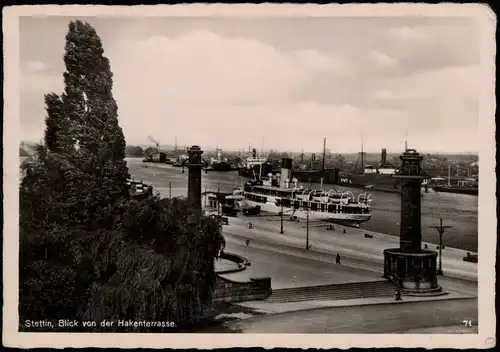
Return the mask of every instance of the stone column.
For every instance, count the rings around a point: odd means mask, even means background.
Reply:
[[[421,248],[422,237],[421,230],[421,183],[425,175],[420,166],[423,157],[414,150],[408,148],[400,157],[402,165],[392,177],[401,181],[401,209],[400,232],[400,248],[384,249],[384,277],[393,279],[406,293],[422,294],[441,290],[436,278],[436,264],[437,252]]]
[[[192,207],[193,213],[190,217],[190,224],[199,223],[201,215],[202,206],[201,197],[201,191],[202,187],[201,182],[201,176],[202,168],[204,164],[201,156],[203,152],[199,146],[193,145],[188,151],[189,157],[185,165],[188,169],[188,201]]]
[[[393,177],[401,180],[401,209],[400,232],[400,247],[403,252],[412,253],[417,253],[421,251],[421,184],[423,177],[420,171],[420,162],[424,158],[414,151],[409,150],[400,156],[403,165],[399,173],[393,176]]]

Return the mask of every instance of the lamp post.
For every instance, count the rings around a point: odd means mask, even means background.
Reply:
[[[281,210],[280,215],[281,219],[280,219],[281,221],[280,234],[283,234],[284,233],[283,224],[283,199],[282,197],[280,202],[281,204]]]
[[[443,275],[442,266],[442,248],[443,246],[442,241],[442,237],[444,233],[447,228],[452,228],[452,226],[443,226],[443,220],[444,219],[440,218],[440,225],[438,226],[430,226],[430,228],[433,228],[437,230],[439,234],[439,262],[438,266],[437,275]]]
[[[218,188],[217,191],[217,198],[216,196],[217,202],[217,216],[220,217],[221,215],[221,207],[219,195],[220,193],[220,188]]]
[[[207,192],[207,188],[205,185],[205,190],[204,194],[205,192],[204,205],[206,209],[207,207],[207,200],[208,196]]]
[[[309,244],[309,218],[311,195],[313,192],[309,187],[307,201],[305,202],[306,206],[306,250],[309,250],[311,246]]]
[[[309,240],[309,205],[307,205],[306,218],[306,250],[308,250],[310,249]]]

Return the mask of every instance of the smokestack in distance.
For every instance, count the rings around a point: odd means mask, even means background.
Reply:
[[[386,165],[387,161],[387,153],[385,148],[382,149],[381,158],[381,163],[382,165]]]
[[[290,158],[282,158],[282,162],[280,174],[280,188],[286,188],[290,182],[291,180],[292,159]]]

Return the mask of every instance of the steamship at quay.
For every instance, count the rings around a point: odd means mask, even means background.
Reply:
[[[215,157],[211,157],[209,165],[207,169],[209,170],[220,171],[231,171],[232,169],[231,165],[228,163],[228,159],[222,156],[222,149],[221,149],[217,146],[216,150],[216,154]]]
[[[257,155],[257,149],[252,149],[247,158],[242,160],[242,161],[239,165],[239,170],[238,175],[244,177],[253,178],[257,175],[262,174],[266,175],[273,172],[272,166],[267,157],[261,155]]]
[[[242,189],[234,192],[242,197],[238,204],[242,208],[251,208],[258,207],[262,210],[273,213],[281,214],[292,217],[303,218],[309,217],[309,219],[349,225],[358,227],[360,223],[367,221],[371,218],[371,196],[365,193],[359,194],[356,198],[352,192],[344,192],[306,189],[298,185],[297,179],[293,179],[290,186],[291,167],[292,159],[282,159],[281,174],[271,175],[266,179],[248,181]]]
[[[387,161],[387,153],[386,149],[382,149],[380,164],[376,165],[369,165],[365,163],[365,153],[361,148],[360,157],[356,164],[358,166],[354,172],[340,172],[339,179],[340,184],[352,187],[375,189],[381,191],[397,192],[399,182],[391,177],[396,171],[396,166]]]

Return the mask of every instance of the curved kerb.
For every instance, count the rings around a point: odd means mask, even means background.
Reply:
[[[237,268],[224,270],[216,271],[216,274],[220,275],[222,274],[226,274],[240,272],[244,270],[249,266],[252,264],[245,258],[239,255],[233,253],[223,252],[220,256],[220,258],[236,263],[238,266]]]

